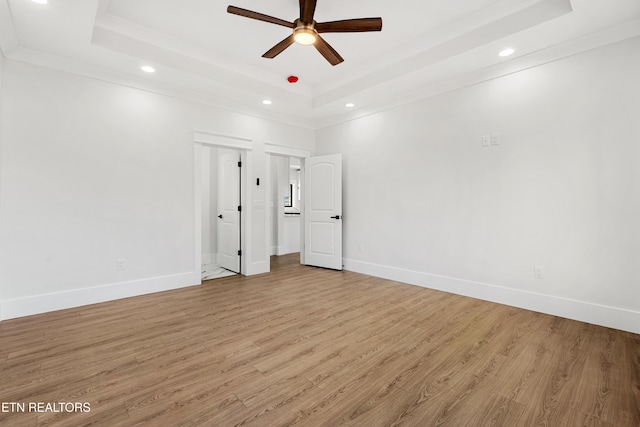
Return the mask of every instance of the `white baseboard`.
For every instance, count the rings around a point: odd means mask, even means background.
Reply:
[[[0,302],[0,320],[4,320],[70,308],[114,300],[164,291],[197,285],[201,284],[200,272],[193,272],[105,285],[100,286],[32,296],[4,301]]]
[[[259,261],[246,264],[245,272],[242,275],[249,276],[261,274],[268,273],[270,270],[270,259],[267,259],[267,261]]]
[[[413,271],[348,259],[344,259],[344,269],[351,271],[451,293],[489,301],[539,312],[635,333],[640,335],[640,312],[549,295],[515,289],[489,284]]]

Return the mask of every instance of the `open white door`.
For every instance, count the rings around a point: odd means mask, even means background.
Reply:
[[[221,150],[218,159],[218,183],[217,200],[219,213],[218,217],[217,240],[217,261],[220,266],[228,270],[238,273],[240,272],[240,168],[239,153],[228,150]]]
[[[305,158],[305,187],[304,222],[305,226],[304,235],[305,244],[304,253],[304,263],[308,265],[342,270],[342,154],[340,154]]]

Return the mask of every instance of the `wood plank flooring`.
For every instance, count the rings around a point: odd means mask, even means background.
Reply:
[[[629,426],[640,427],[640,336],[615,330],[362,275],[300,266],[296,254],[272,259],[272,273],[259,276],[222,278],[194,287],[0,322],[0,403],[21,402],[89,402],[91,412],[0,412],[1,426],[149,425],[274,426]]]

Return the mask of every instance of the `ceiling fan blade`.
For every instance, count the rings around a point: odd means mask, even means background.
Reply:
[[[313,18],[316,6],[317,0],[299,0],[300,8],[300,21],[306,24],[310,24],[313,22]]]
[[[381,31],[382,27],[382,18],[370,18],[352,19],[326,22],[322,23],[317,23],[315,27],[318,33],[337,32],[358,32]]]
[[[317,50],[321,53],[324,58],[334,66],[344,61],[344,60],[323,38],[318,35],[314,44]]]
[[[275,24],[283,26],[290,28],[294,28],[293,22],[289,22],[281,19],[270,16],[256,12],[248,10],[233,6],[228,6],[227,11],[228,13],[237,15],[261,21]]]
[[[294,38],[293,34],[277,44],[264,54],[263,53],[262,57],[267,58],[274,58],[294,43]]]

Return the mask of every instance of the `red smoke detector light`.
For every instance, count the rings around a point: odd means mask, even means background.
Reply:
[[[294,83],[298,82],[299,78],[296,76],[292,75],[288,77],[287,80],[290,83]]]

